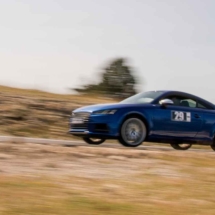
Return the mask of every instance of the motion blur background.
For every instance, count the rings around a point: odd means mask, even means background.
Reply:
[[[99,81],[98,74],[108,63],[116,58],[126,58],[129,64],[136,72],[139,78],[138,91],[165,89],[181,90],[193,93],[215,102],[215,98],[213,94],[215,76],[214,71],[215,63],[214,59],[215,51],[214,47],[215,35],[214,21],[215,17],[214,12],[215,2],[211,0],[190,0],[178,1],[166,0],[162,1],[156,0],[145,0],[139,1],[135,0],[111,0],[107,1],[95,0],[88,1],[84,0],[75,1],[71,0],[19,0],[0,0],[0,30],[1,34],[0,47],[0,56],[1,60],[0,69],[0,84],[26,88],[38,89],[58,93],[69,93],[71,88]]]
[[[188,152],[175,151],[168,146],[145,143],[140,147],[133,149],[122,147],[114,141],[110,141],[97,147],[91,147],[67,134],[69,118],[73,109],[81,106],[100,103],[113,103],[140,91],[155,90],[178,90],[195,94],[215,103],[214,89],[215,67],[215,23],[215,0],[93,0],[0,0],[0,215],[139,215],[146,214],[173,215],[195,214],[211,215],[215,214],[214,152],[208,147],[194,146]],[[50,138],[63,144],[63,140],[69,140],[72,145],[52,144]],[[32,144],[32,138],[38,142],[43,138],[44,145]],[[5,142],[2,136],[12,136],[14,140]]]

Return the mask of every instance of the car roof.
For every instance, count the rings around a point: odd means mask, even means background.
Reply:
[[[212,103],[200,97],[196,96],[196,95],[181,91],[169,90],[156,90],[153,92],[162,92],[161,96],[158,97],[160,98],[164,96],[167,96],[173,94],[175,94],[179,96],[184,96],[189,97],[194,99],[198,99],[196,100],[201,101],[204,103],[205,103],[210,106],[214,108],[212,109],[215,109],[215,105]]]

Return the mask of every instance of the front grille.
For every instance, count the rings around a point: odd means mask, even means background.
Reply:
[[[73,112],[71,119],[71,128],[74,129],[87,129],[88,127],[88,125],[90,114],[89,112],[75,112],[75,113]],[[76,123],[73,123],[74,120],[74,122],[76,121]],[[78,120],[79,122],[78,124],[77,122]]]
[[[71,128],[74,129],[87,129],[88,128],[88,124],[84,123],[85,124],[71,124]]]
[[[78,119],[82,119],[84,123],[88,123],[89,121],[90,113],[88,112],[77,112],[72,114],[72,118]]]

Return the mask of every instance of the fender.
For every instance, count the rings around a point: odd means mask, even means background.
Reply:
[[[212,126],[209,136],[209,137],[211,140],[212,142],[214,140],[215,136],[215,122]]]
[[[128,112],[125,112],[122,116],[121,115],[119,120],[120,128],[122,124],[124,120],[124,119],[130,115],[135,114],[139,115],[145,120],[147,124],[146,126],[147,126],[149,131],[148,132],[150,131],[153,126],[153,122],[152,120],[145,111],[141,111],[145,113],[142,113],[138,111],[132,111]]]

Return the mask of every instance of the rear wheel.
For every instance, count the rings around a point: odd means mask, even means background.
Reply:
[[[141,119],[137,118],[127,118],[129,119],[125,120],[121,127],[119,141],[122,145],[129,147],[136,147],[140,145],[145,139],[147,134],[147,130],[145,125],[143,121]]]
[[[193,144],[185,143],[172,143],[170,144],[174,149],[179,150],[188,150],[192,145]]]
[[[213,150],[215,151],[215,141],[214,139],[212,145],[210,145]]]
[[[86,143],[94,145],[98,145],[103,143],[103,141],[104,143],[106,139],[94,138],[84,137],[83,139]]]

